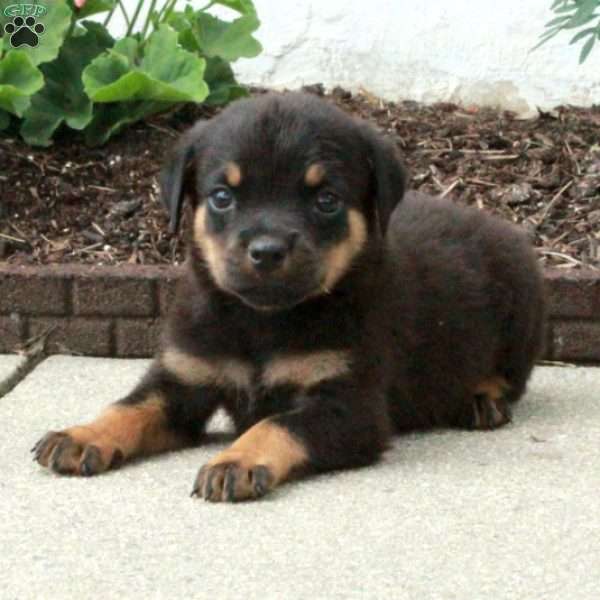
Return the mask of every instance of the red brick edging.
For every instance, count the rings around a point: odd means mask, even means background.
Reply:
[[[0,265],[0,352],[11,352],[27,340],[54,325],[49,337],[48,350],[52,353],[76,353],[93,356],[150,357],[156,346],[161,321],[165,314],[182,268],[166,266],[143,266],[95,267],[75,265],[44,266],[40,267]],[[550,329],[545,359],[584,363],[600,363],[600,272],[581,270],[566,271],[553,269],[545,272],[550,304]]]

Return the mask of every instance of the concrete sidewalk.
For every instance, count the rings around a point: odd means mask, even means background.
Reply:
[[[285,600],[292,598],[327,598],[594,599],[600,591],[600,369],[538,368],[526,398],[516,407],[513,424],[494,433],[442,431],[400,437],[378,466],[362,470],[319,477],[283,487],[261,502],[219,506],[188,497],[197,469],[222,446],[215,445],[159,457],[90,479],[57,477],[31,462],[29,449],[44,432],[92,418],[105,404],[123,395],[142,373],[149,362],[55,357],[48,359],[0,401],[1,441],[0,598],[95,598],[259,598]],[[7,357],[0,357],[0,367],[8,365]]]
[[[7,379],[23,364],[24,360],[23,356],[17,355],[0,355],[0,384]]]

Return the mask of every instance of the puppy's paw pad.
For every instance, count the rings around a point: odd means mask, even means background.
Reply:
[[[35,461],[58,474],[67,475],[91,476],[117,466],[122,462],[123,456],[122,452],[91,433],[86,428],[74,428],[73,433],[68,430],[60,432],[49,432],[40,439],[32,449]],[[78,435],[77,429],[81,430]]]
[[[197,496],[213,502],[233,502],[263,497],[273,487],[274,479],[270,470],[265,465],[246,465],[241,461],[226,461],[213,464],[207,464],[200,469],[193,488],[192,496]]]

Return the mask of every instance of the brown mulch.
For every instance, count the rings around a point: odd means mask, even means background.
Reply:
[[[519,120],[511,113],[443,103],[427,106],[410,101],[394,103],[382,101],[366,93],[353,95],[337,88],[327,97],[350,112],[368,120],[395,137],[407,163],[414,188],[478,207],[522,224],[529,232],[543,264],[565,268],[590,267],[600,269],[600,107],[588,108],[560,107],[533,120]],[[87,148],[76,135],[67,132],[49,149],[30,148],[16,138],[0,138],[0,262],[23,264],[74,263],[116,264],[120,263],[149,264],[179,262],[183,256],[182,243],[167,232],[167,218],[159,199],[156,176],[166,151],[179,133],[197,119],[210,117],[214,112],[188,105],[182,109],[133,126],[101,148]],[[321,94],[322,88],[310,85],[310,91]]]

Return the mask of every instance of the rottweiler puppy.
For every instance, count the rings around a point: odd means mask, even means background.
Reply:
[[[276,486],[298,475],[373,464],[381,454],[392,431],[442,426],[492,430],[510,421],[509,405],[521,396],[543,340],[544,308],[542,282],[536,259],[525,236],[513,226],[483,213],[405,191],[405,174],[394,145],[369,127],[317,97],[294,93],[238,101],[208,122],[199,123],[181,138],[161,176],[162,193],[175,231],[186,205],[191,226],[186,274],[180,284],[159,352],[148,373],[134,390],[88,424],[46,434],[34,448],[36,461],[58,473],[88,476],[116,467],[129,458],[198,444],[211,414],[221,406],[232,416],[239,438],[200,469],[191,493],[210,501],[234,501],[261,497]]]

